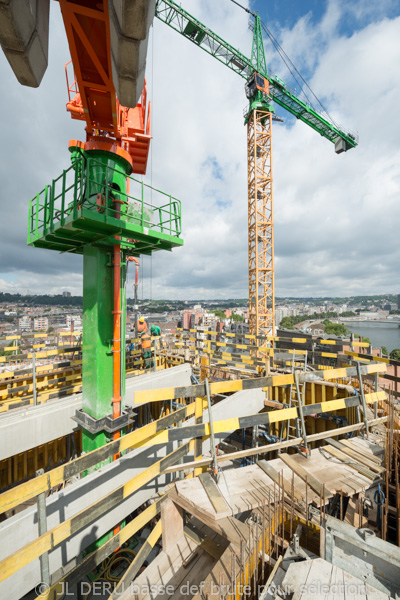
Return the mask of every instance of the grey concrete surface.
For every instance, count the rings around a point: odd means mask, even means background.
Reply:
[[[109,5],[110,23],[110,33],[111,55],[113,82],[119,100],[123,106],[135,107],[138,101],[143,88],[145,72],[149,29],[155,13],[155,0],[112,0]]]
[[[80,511],[130,479],[173,450],[172,444],[168,444],[134,450],[115,462],[80,480],[48,498],[47,502],[48,522],[49,529]],[[75,558],[80,552],[96,538],[100,537],[158,491],[162,490],[170,478],[158,477],[91,524],[77,533],[50,553],[50,572],[58,579],[60,575],[60,569]],[[37,519],[36,506],[32,506],[0,524],[0,535],[2,542],[0,546],[0,560],[14,552],[37,537]],[[218,403],[213,410],[213,420],[221,420],[229,415],[242,416],[258,413],[263,407],[265,395],[260,388],[236,393]],[[24,568],[0,584],[0,597],[9,600],[17,600],[41,582],[39,560],[35,560]],[[210,445],[208,441],[203,444],[203,453],[209,452]],[[229,432],[217,435],[216,439],[223,439]],[[205,410],[204,420],[208,422],[208,414]],[[186,456],[186,461],[194,460],[192,456]],[[189,419],[188,424],[192,423],[195,419]]]
[[[47,68],[48,60],[49,8],[49,0],[0,0],[0,43],[4,53],[19,82],[23,85],[34,87],[38,87]]]
[[[18,409],[0,414],[0,460],[7,458],[68,434],[78,427],[71,417],[82,407],[82,394],[76,394],[65,398],[51,400],[46,404]],[[184,364],[173,368],[126,379],[126,405],[133,405],[134,391],[139,390],[185,385],[190,385],[191,368],[189,364]]]

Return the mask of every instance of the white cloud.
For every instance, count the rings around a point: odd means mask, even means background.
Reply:
[[[349,293],[382,293],[398,291],[398,243],[400,159],[398,147],[399,127],[397,113],[400,18],[385,18],[385,12],[373,10],[373,3],[362,0],[352,3],[352,17],[360,21],[354,34],[340,34],[340,22],[349,15],[348,3],[330,1],[323,19],[317,24],[306,15],[292,28],[281,31],[280,42],[300,69],[313,74],[310,83],[335,119],[360,133],[360,146],[337,157],[331,144],[301,122],[274,125],[274,192],[277,295],[345,295]],[[241,117],[245,101],[243,80],[156,19],[150,42],[147,75],[152,103],[152,157],[145,180],[182,200],[184,246],[169,253],[159,253],[142,261],[143,296],[150,295],[150,270],[152,274],[151,290],[153,297],[197,298],[206,297],[247,297],[247,196],[246,131]],[[3,149],[1,206],[0,271],[15,273],[15,281],[1,285],[24,289],[63,289],[63,276],[78,293],[81,288],[81,259],[25,247],[28,199],[68,165],[67,143],[70,138],[84,136],[83,125],[72,121],[64,109],[66,98],[63,65],[69,57],[59,18],[53,15],[49,70],[39,90],[20,88],[4,58],[0,56],[0,75],[8,92],[1,99],[7,151]],[[250,55],[251,34],[247,29],[247,16],[231,2],[194,1],[183,3],[184,7],[244,53]],[[269,54],[272,71],[284,74],[274,55]],[[128,294],[134,294],[129,283]]]

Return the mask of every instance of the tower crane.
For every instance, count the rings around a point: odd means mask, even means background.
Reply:
[[[245,8],[253,19],[253,36],[251,58],[247,57],[186,11],[172,0],[156,0],[156,17],[246,80],[245,89],[249,105],[245,113],[245,123],[247,127],[248,222],[249,307],[249,333],[255,336],[273,336],[275,327],[274,266],[274,245],[272,167],[272,121],[275,103],[306,124],[334,144],[336,153],[340,153],[355,147],[358,142],[356,136],[341,129],[295,95],[281,78],[270,74],[267,69],[262,30],[262,23],[259,15]]]

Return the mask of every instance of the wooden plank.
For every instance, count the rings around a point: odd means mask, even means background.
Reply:
[[[328,437],[325,441],[332,446],[341,452],[347,455],[352,459],[363,465],[368,469],[379,474],[383,473],[386,469],[382,466],[378,466],[375,462],[371,461],[367,458],[354,450],[349,448],[338,441]]]
[[[283,559],[283,555],[280,555],[275,563],[275,564],[265,584],[264,589],[267,590],[273,581],[276,573],[281,564]]]
[[[134,584],[140,590],[144,590],[152,585],[167,585],[174,573],[178,572],[182,565],[183,561],[187,560],[196,548],[196,544],[190,539],[183,535],[182,537],[178,538],[174,547],[169,553],[162,551],[135,580]],[[128,588],[121,597],[120,600],[127,597],[131,600],[143,600],[152,597],[142,591],[138,594],[134,593]]]
[[[328,499],[334,495],[327,487],[322,485],[313,475],[308,472],[291,457],[288,454],[282,453],[278,456],[294,473],[309,485],[312,490],[320,496],[325,493],[325,499]]]
[[[162,547],[167,553],[176,544],[176,540],[183,532],[183,509],[174,503],[170,498],[166,498],[161,505],[162,540]]]
[[[384,448],[379,445],[380,454],[374,454],[371,448],[370,452],[365,452],[365,447],[360,445],[358,442],[359,438],[352,438],[348,439],[341,439],[340,442],[349,448],[361,454],[370,460],[377,463],[378,465],[382,465],[382,460],[384,456]]]
[[[183,496],[179,495],[174,491],[171,491],[170,495],[173,500],[188,512],[194,516],[213,530],[218,533],[231,542],[235,544],[239,544],[241,540],[246,541],[248,537],[248,526],[242,523],[233,517],[225,517],[217,520],[204,510],[200,510]]]
[[[323,451],[325,451],[337,458],[343,463],[351,467],[373,482],[378,475],[370,471],[365,467],[353,459],[351,459],[340,451],[333,447],[328,445],[323,447]]]
[[[175,489],[171,493],[173,498],[176,503],[189,512],[203,521],[206,519],[216,520],[217,514],[198,478],[191,478],[186,481],[176,482]]]
[[[176,591],[170,598],[177,600],[188,600],[188,591],[193,586],[199,589],[200,584],[204,579],[204,574],[210,572],[215,563],[215,559],[205,552],[200,550],[198,559],[190,564],[188,569],[181,569],[177,574],[177,578],[173,577],[170,582]],[[178,581],[180,576],[180,581]]]
[[[214,509],[218,516],[230,516],[232,512],[229,506],[222,495],[215,482],[209,473],[203,473],[199,475],[199,479]]]
[[[292,486],[290,482],[286,479],[282,477],[280,473],[278,473],[270,463],[264,459],[263,459],[256,462],[256,464],[280,487],[282,487],[282,478],[283,480],[283,487],[285,491],[288,495],[292,496]],[[296,500],[301,501],[303,500],[303,495],[294,488],[293,492]]]
[[[170,568],[165,572],[164,570],[161,580],[159,573],[159,556],[166,557],[166,553],[162,552],[140,576],[134,581],[139,587],[143,584],[148,585],[157,585],[160,581],[165,585],[171,586],[174,591],[173,595],[163,594],[157,597],[167,600],[172,597],[176,600],[180,593],[182,587],[189,583],[189,589],[191,585],[199,585],[201,580],[205,578],[205,573],[209,573],[215,564],[216,559],[203,549],[198,547],[198,553],[193,557],[193,549],[197,549],[195,543],[189,538],[185,537],[192,549],[193,560],[190,560],[190,556],[181,556],[180,561],[170,562]],[[197,520],[193,519],[189,522],[196,525],[196,530],[200,532],[200,536],[204,531],[212,542],[220,539],[215,531],[210,530]],[[154,600],[155,595],[131,595],[128,588],[119,600],[145,600],[150,599]],[[225,545],[220,546],[219,558],[224,551]],[[184,567],[186,557],[190,562]],[[186,600],[189,592],[186,589]],[[172,549],[172,553],[175,554],[175,549]],[[164,565],[165,559],[162,560]]]
[[[306,560],[304,561],[291,563],[288,568],[285,576],[282,582],[282,586],[295,590],[299,591],[300,586],[304,584],[307,580],[308,574],[311,568],[313,560]]]
[[[203,528],[196,527],[196,519],[192,518],[184,528],[184,534],[214,558],[217,559],[221,556],[221,552],[226,548],[228,541],[224,538],[203,524]],[[212,535],[208,534],[205,532],[211,532]]]
[[[230,516],[216,521],[209,520],[206,524],[212,529],[234,544],[238,544],[239,545],[241,541],[247,542],[249,535],[249,527],[234,517]]]
[[[330,586],[328,594],[325,596],[325,600],[337,600],[338,594],[338,590],[345,588],[341,587],[337,587],[343,585],[343,572],[340,568],[335,565],[332,565],[331,577],[330,579],[329,586]]]

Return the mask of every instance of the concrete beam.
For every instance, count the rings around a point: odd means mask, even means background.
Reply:
[[[18,409],[0,414],[0,460],[10,457],[71,433],[77,426],[71,417],[75,415],[76,410],[82,409],[82,394],[77,394],[60,399],[51,400],[45,404]],[[158,388],[190,385],[191,368],[189,364],[183,364],[169,369],[153,372],[136,377],[128,378],[126,382],[126,405],[133,405],[134,392],[139,390],[154,389]]]
[[[128,453],[127,455],[65,488],[47,499],[48,530],[78,512],[135,476],[174,449],[172,444],[154,446],[154,448],[140,448]],[[115,524],[123,519],[166,485],[170,480],[170,476],[166,475],[157,478],[122,502],[116,507],[76,534],[50,553],[50,570],[54,581],[62,577],[62,570],[69,562],[73,564],[80,552],[97,538],[110,531]],[[32,506],[1,523],[0,528],[0,560],[6,557],[37,537],[38,533],[36,506]],[[255,413],[263,409],[265,395],[260,388],[236,393],[213,406],[213,416],[216,421],[228,415],[243,416]],[[0,584],[0,599],[17,600],[27,593],[40,582],[40,566],[37,559]],[[210,444],[208,440],[203,445],[203,453],[209,452]],[[205,410],[204,421],[208,421],[208,414]],[[223,439],[227,434],[219,434],[218,438]],[[194,422],[193,418],[187,421],[189,425]],[[188,455],[187,460],[193,460],[193,456]]]
[[[48,58],[49,12],[49,0],[0,0],[0,43],[5,55],[19,82],[23,85],[34,87],[38,87],[47,68]]]
[[[130,107],[135,107],[138,101],[143,88],[145,72],[149,29],[155,14],[155,0],[112,0],[109,5],[111,57],[113,80],[118,99],[123,106]]]

